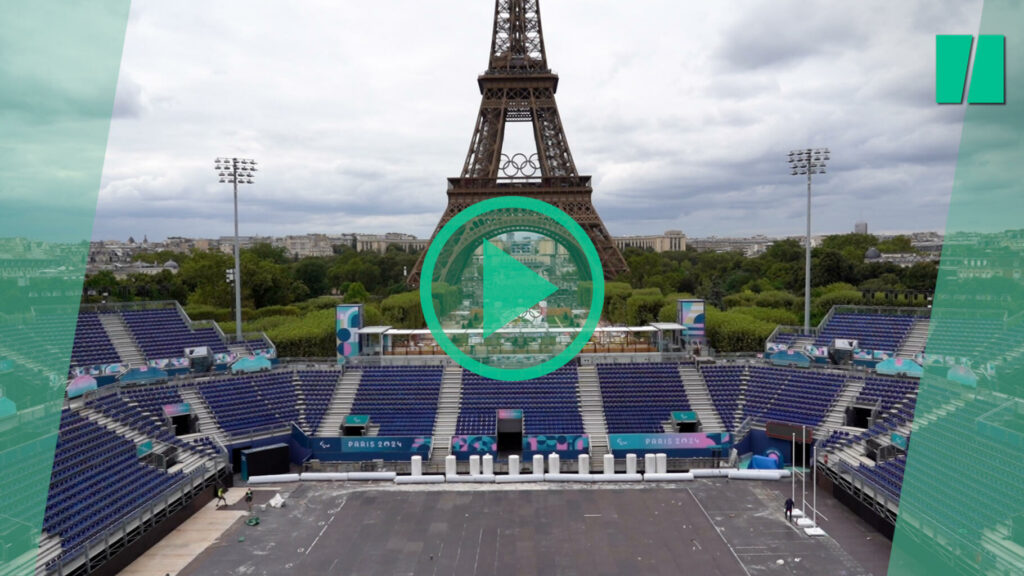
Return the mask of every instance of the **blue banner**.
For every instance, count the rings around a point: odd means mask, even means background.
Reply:
[[[344,418],[344,426],[365,426],[369,424],[370,417],[367,415],[349,415]]]
[[[415,455],[429,457],[432,438],[428,436],[414,437],[374,437],[352,436],[344,437],[312,438],[310,444],[314,458],[325,461],[347,460],[352,461],[365,461],[377,459],[392,460],[406,460]],[[293,429],[293,438],[295,433]]]
[[[710,457],[713,450],[720,450],[723,457],[727,456],[732,447],[731,434],[726,433],[690,433],[668,434],[615,434],[609,435],[609,446],[614,454],[635,453],[639,454],[652,453],[665,453],[673,457],[693,458],[698,457]]]

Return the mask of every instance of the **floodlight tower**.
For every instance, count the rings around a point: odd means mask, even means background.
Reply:
[[[251,159],[231,158],[216,158],[215,163],[215,169],[218,173],[220,183],[232,183],[234,193],[234,270],[236,338],[239,343],[243,341],[242,330],[241,303],[240,247],[238,221],[238,184],[253,184],[255,175],[257,162]]]
[[[812,149],[790,150],[788,157],[792,175],[807,175],[807,219],[805,271],[804,333],[809,336],[810,330],[811,256],[811,191],[813,175],[826,173],[826,164],[830,157],[829,148],[822,148]]]

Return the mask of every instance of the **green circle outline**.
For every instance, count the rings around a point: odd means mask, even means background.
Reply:
[[[440,230],[426,252],[420,276],[420,298],[422,311],[428,327],[437,342],[446,353],[462,367],[481,376],[495,380],[512,382],[538,378],[551,373],[565,365],[582,351],[598,326],[603,306],[605,283],[600,257],[590,238],[578,223],[563,211],[548,203],[536,199],[519,196],[505,196],[479,202],[461,211]],[[458,229],[474,218],[491,211],[508,208],[529,210],[550,218],[567,230],[583,251],[591,270],[592,290],[591,303],[586,322],[569,346],[556,356],[538,365],[520,369],[509,369],[489,366],[476,360],[453,343],[444,331],[433,305],[432,287],[434,270],[442,249]]]

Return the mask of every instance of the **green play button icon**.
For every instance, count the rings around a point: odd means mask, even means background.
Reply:
[[[530,309],[535,305],[557,291],[558,287],[539,275],[488,240],[483,240],[482,274],[483,278],[483,338],[487,338]]]
[[[583,351],[599,323],[604,297],[604,279],[600,258],[586,231],[570,216],[549,203],[535,199],[508,195],[477,202],[459,211],[438,231],[424,258],[419,284],[423,317],[436,344],[455,362],[480,376],[503,381],[520,381],[540,377],[565,365]],[[422,342],[395,348],[397,354],[420,354]]]

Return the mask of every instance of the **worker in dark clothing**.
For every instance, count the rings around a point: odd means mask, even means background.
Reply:
[[[787,520],[792,521],[792,515],[794,507],[794,502],[791,498],[787,498],[785,502],[785,516]]]
[[[244,498],[247,505],[249,514],[253,513],[252,512],[253,493],[251,489],[247,489],[246,493]]]

